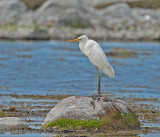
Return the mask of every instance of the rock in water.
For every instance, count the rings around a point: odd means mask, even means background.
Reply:
[[[135,57],[136,53],[135,51],[125,48],[115,48],[109,52],[106,53],[107,56],[110,56],[118,58],[128,58]]]
[[[93,97],[75,96],[71,96],[73,97],[68,97],[62,100],[53,107],[52,109],[47,115],[42,125],[45,129],[51,122],[55,122],[60,119],[67,119],[86,120],[92,120],[97,119],[103,121],[105,124],[103,126],[99,127],[98,126],[99,130],[130,130],[140,129],[140,125],[139,121],[134,112],[130,109],[126,103],[120,100],[113,99],[109,98],[105,98],[103,97],[100,99],[94,99]],[[57,124],[56,127],[58,126]]]
[[[17,129],[15,130],[20,129],[27,129],[28,127],[27,123],[22,120],[21,118],[13,117],[3,117],[5,118],[0,118],[0,130],[8,130]]]

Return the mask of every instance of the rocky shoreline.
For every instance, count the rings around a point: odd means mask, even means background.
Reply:
[[[17,126],[15,125],[15,128],[10,130],[0,130],[0,134],[9,133],[15,134],[40,133],[51,133],[56,135],[61,134],[57,132],[53,132],[53,129],[49,130],[45,130],[40,127],[43,125],[41,125],[44,119],[47,114],[53,107],[56,103],[61,101],[61,99],[67,97],[63,95],[58,95],[54,97],[50,98],[50,96],[46,95],[47,96],[42,96],[36,95],[38,96],[32,95],[29,96],[25,95],[17,95],[13,94],[15,95],[11,95],[11,97],[17,99],[14,101],[11,101],[10,106],[6,105],[2,105],[0,106],[1,110],[4,114],[5,115],[0,115],[1,119],[5,119],[7,117],[18,117],[21,119],[17,119],[18,121],[16,122],[16,119],[14,119],[16,123],[18,123]],[[159,102],[158,98],[149,98],[151,99],[145,98],[117,98],[115,99],[120,99],[126,101],[129,105],[136,113],[136,114],[141,122],[141,130],[136,130],[114,131],[105,131],[100,133],[94,132],[92,133],[81,130],[74,132],[73,131],[63,132],[63,134],[67,134],[67,133],[75,135],[76,134],[90,136],[90,134],[94,135],[99,134],[104,135],[122,135],[122,136],[126,135],[130,135],[130,136],[134,135],[143,134],[156,133],[160,133],[160,129],[159,127],[149,126],[151,125],[158,124],[159,118],[159,109],[157,111],[157,105],[159,107]],[[23,123],[23,124],[25,128],[21,129],[16,130],[18,129],[16,127],[20,124],[22,125],[21,121],[22,119],[27,123]],[[0,96],[3,97],[10,97],[10,95],[1,94]],[[16,101],[16,100],[21,98],[24,98],[20,101]],[[11,126],[6,127],[10,129]],[[145,126],[144,123],[148,123]],[[25,110],[24,106],[26,106]]]
[[[18,0],[8,0],[10,1],[0,0],[0,39],[25,40],[47,40],[51,39],[62,40],[66,40],[77,37],[80,35],[85,34],[94,39],[103,41],[110,40],[121,40],[138,41],[136,40],[145,41],[160,41],[160,9],[150,9],[136,8],[132,8],[125,3],[117,3],[102,9],[97,9],[91,6],[88,6],[87,3],[82,0],[74,0],[74,2],[71,0],[58,0],[60,1],[52,0],[48,0],[41,5],[38,9],[34,10],[29,9],[22,1]]]

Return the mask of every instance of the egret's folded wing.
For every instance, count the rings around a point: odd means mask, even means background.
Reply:
[[[99,47],[98,43],[92,40],[89,40],[86,45],[85,48],[85,53],[87,57],[88,55],[88,57],[92,64],[93,64],[99,68],[99,69],[104,70],[102,71],[110,77],[113,78],[114,76],[114,71],[112,67],[108,61],[106,56],[104,52],[100,46]]]

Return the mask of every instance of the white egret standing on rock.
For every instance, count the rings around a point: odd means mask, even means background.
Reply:
[[[98,97],[101,97],[100,86],[101,76],[100,78],[99,69],[100,69],[105,73],[103,74],[110,76],[108,77],[113,78],[114,76],[114,71],[112,67],[108,61],[106,56],[104,52],[97,42],[88,38],[86,35],[84,35],[80,36],[80,37],[76,39],[70,40],[67,42],[78,42],[79,40],[79,47],[82,52],[83,53],[87,56],[92,64],[95,65],[98,75]]]

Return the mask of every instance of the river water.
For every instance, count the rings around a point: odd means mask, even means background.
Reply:
[[[21,41],[10,42],[0,41],[0,94],[2,95],[0,99],[0,104],[10,104],[11,98],[7,99],[3,97],[4,94],[23,95],[62,95],[60,94],[69,95],[77,95],[88,96],[92,95],[97,94],[97,82],[98,78],[96,70],[94,66],[89,62],[88,58],[81,53],[78,46],[78,43],[71,43],[55,41],[33,42],[19,42]],[[99,43],[105,52],[109,52],[115,48],[126,48],[135,52],[137,54],[133,57],[129,58],[122,58],[108,57],[109,62],[113,67],[115,71],[115,77],[111,79],[104,75],[102,71],[100,71],[101,77],[101,90],[103,95],[111,94],[117,97],[123,97],[128,98],[132,97],[137,98],[158,98],[160,101],[160,43],[143,43],[137,42],[131,43],[109,42],[99,42]],[[119,92],[121,91],[128,91],[126,92]]]

